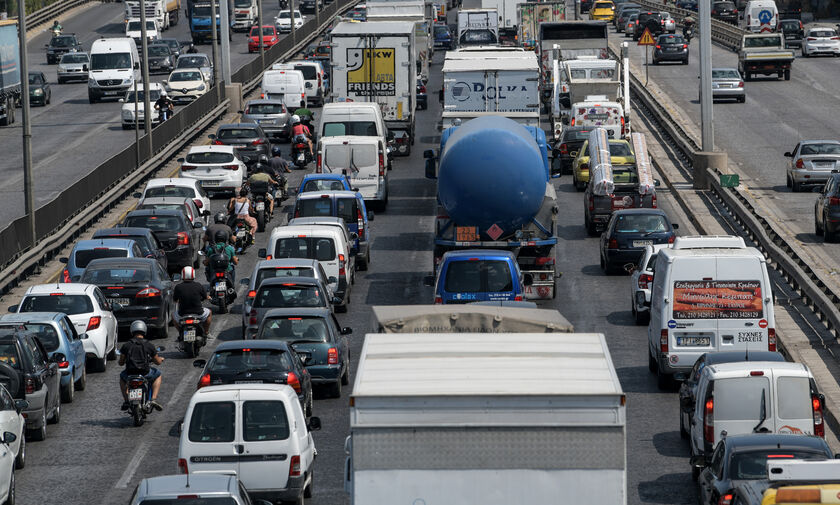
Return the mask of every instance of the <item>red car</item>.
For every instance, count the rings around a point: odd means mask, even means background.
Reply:
[[[269,49],[279,41],[279,38],[274,25],[263,25],[262,29],[263,45],[265,50]],[[259,29],[257,26],[253,26],[250,31],[248,45],[249,54],[250,53],[259,51]]]

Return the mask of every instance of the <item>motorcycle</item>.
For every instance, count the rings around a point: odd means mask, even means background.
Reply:
[[[128,396],[129,408],[127,412],[133,418],[134,426],[138,427],[143,425],[147,416],[151,413],[153,409],[150,403],[150,385],[144,375],[131,375],[127,377]],[[155,347],[158,352],[165,350],[164,346]]]
[[[212,303],[218,306],[219,312],[223,314],[227,312],[228,305],[232,304],[236,296],[236,293],[232,277],[228,271],[229,259],[224,253],[215,253],[209,256],[209,264],[207,267],[210,274],[210,289],[211,293],[210,298]]]
[[[251,199],[253,203],[256,214],[256,219],[258,227],[258,232],[263,232],[265,229],[265,224],[273,218],[270,212],[270,204],[268,201],[267,195],[270,189],[268,183],[256,182],[250,184]]]
[[[178,322],[180,329],[178,340],[178,344],[181,350],[186,353],[188,357],[193,358],[197,356],[201,347],[207,343],[202,322],[197,316],[188,314],[179,317]]]
[[[684,27],[683,32],[684,37],[686,41],[686,43],[690,43],[691,39],[693,38],[695,33],[695,29],[692,24],[692,26],[690,26]]]
[[[309,146],[307,142],[294,141],[292,149],[292,159],[295,165],[300,169],[304,169],[307,164],[311,161],[311,155],[309,151]]]
[[[165,109],[159,110],[158,119],[158,123],[157,121],[158,126],[162,124],[170,118],[173,113],[172,109],[167,108],[163,108]]]
[[[253,242],[253,234],[250,227],[244,219],[237,217],[235,217],[230,225],[234,232],[235,242],[235,248],[238,254],[242,254]]]
[[[50,28],[51,35],[55,37],[60,36],[62,33],[62,28],[53,26],[53,27]]]

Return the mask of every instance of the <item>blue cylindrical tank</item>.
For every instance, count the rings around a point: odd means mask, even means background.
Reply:
[[[499,116],[485,116],[468,121],[456,129],[447,140],[441,156],[438,177],[438,199],[457,226],[476,226],[483,235],[495,224],[503,230],[502,237],[509,235],[536,215],[542,204],[546,186],[544,164],[538,147],[532,135],[521,125],[512,120]]]

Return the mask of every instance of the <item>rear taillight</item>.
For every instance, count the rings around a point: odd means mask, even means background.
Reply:
[[[568,155],[569,153],[568,149],[568,145],[565,143],[559,145],[559,153],[563,155]]]
[[[187,460],[184,458],[179,458],[178,461],[178,467],[181,474],[186,474],[188,473],[188,469]]]
[[[673,244],[675,240],[675,236],[673,235],[672,235],[668,237],[668,242],[669,244]]]
[[[688,47],[688,45],[687,44],[683,44],[682,48],[685,49],[689,48]]]
[[[661,49],[661,45],[658,44],[654,47],[657,49]]]
[[[294,455],[290,458],[289,473],[289,477],[295,477],[301,475],[301,463],[299,455]]]
[[[205,373],[201,377],[198,383],[197,389],[199,389],[203,387],[210,386],[211,382],[211,378],[209,374]]]
[[[768,328],[768,351],[774,352],[777,350],[776,333],[774,328]]]
[[[203,207],[203,202],[199,199],[193,199],[194,203],[198,209],[204,208]]]
[[[663,353],[667,353],[669,350],[668,337],[669,339],[668,329],[662,329],[660,333],[660,351]]]
[[[594,196],[590,195],[589,199],[588,206],[589,211],[594,211]]]
[[[235,164],[231,164],[227,165],[224,165],[221,167],[222,169],[235,171],[239,169],[239,165]]]
[[[87,331],[95,330],[95,329],[99,328],[101,321],[101,317],[99,316],[92,316],[89,320],[86,330]]]
[[[653,276],[649,274],[641,274],[638,279],[638,285],[639,289],[649,289],[650,285],[653,280]]]
[[[713,398],[709,398],[705,403],[704,414],[704,440],[709,443],[714,443],[714,402]]]
[[[265,143],[265,141],[263,139],[259,138],[250,143],[254,146],[264,145]]]
[[[608,249],[618,249],[618,243],[616,238],[610,238],[609,241],[608,245]]]
[[[62,282],[66,283],[70,283],[71,279],[69,273],[69,271],[66,267],[62,272]]]
[[[817,40],[816,38],[812,37],[807,37],[806,41],[807,40],[809,41],[813,41]]]
[[[214,140],[213,145],[224,145],[222,141],[218,140]]]
[[[821,399],[816,395],[812,395],[813,422],[814,424],[814,435],[825,438],[825,427],[823,415],[823,408]]]
[[[711,9],[711,15],[713,15],[717,14],[717,11],[713,9],[712,11]]]
[[[252,309],[249,314],[249,325],[256,325],[258,324],[256,316],[257,316],[257,311],[254,309]]]
[[[829,200],[829,205],[834,206],[840,205],[840,197],[830,197]]]
[[[357,234],[360,240],[364,240],[364,219],[362,213],[360,209],[357,209],[357,224],[358,230]]]
[[[154,287],[149,287],[137,293],[136,298],[152,298],[161,296],[160,290]]]
[[[195,165],[192,165],[182,164],[180,170],[183,171],[188,171],[197,168]]]
[[[300,381],[297,376],[294,372],[288,372],[286,381],[287,385],[294,389],[296,393],[301,394],[301,386]]]
[[[225,272],[215,272],[215,276],[217,279],[224,278],[225,274]]]
[[[144,381],[142,380],[133,380],[129,382],[129,387],[132,388],[140,388],[144,386]]]
[[[339,254],[339,275],[343,276],[346,275],[345,261],[345,257],[344,254]]]
[[[256,291],[254,290],[250,290],[247,295],[247,298],[250,299],[254,299],[256,296]]]
[[[621,135],[624,136],[625,134],[625,119],[623,115],[620,119],[621,129]]]
[[[385,174],[385,168],[384,155],[381,151],[379,154],[379,176],[384,178]]]
[[[651,198],[651,205],[653,209],[657,208],[657,197],[655,193],[654,193]]]
[[[68,361],[62,361],[58,363],[58,367],[61,369],[65,369],[69,368],[70,364]]]
[[[25,393],[28,394],[33,394],[35,391],[35,383],[34,378],[30,377],[26,377],[25,380]]]
[[[178,232],[177,235],[177,243],[179,246],[182,245],[189,245],[190,241],[189,234],[186,232]]]
[[[743,82],[739,82],[738,85],[739,88],[743,88],[744,87],[744,83]]]
[[[322,156],[319,152],[316,159],[316,164],[315,173],[322,173]]]
[[[730,505],[732,501],[733,497],[733,493],[726,493],[722,495],[721,495],[718,501],[718,505]]]
[[[338,364],[338,353],[337,348],[332,347],[328,349],[328,364],[329,364],[333,365]]]
[[[434,304],[442,304],[443,302],[443,300],[441,296],[439,295],[435,295],[434,302]]]

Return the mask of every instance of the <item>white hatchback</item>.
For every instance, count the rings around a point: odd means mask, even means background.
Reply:
[[[135,193],[133,196],[140,199],[155,198],[178,197],[191,198],[200,210],[210,209],[210,198],[197,179],[189,178],[155,178],[148,181],[142,193]]]
[[[287,33],[291,31],[291,17],[289,11],[285,10],[286,11],[280,11],[278,15],[275,19],[275,26],[278,32],[283,33]],[[304,23],[304,18],[299,10],[294,10],[294,16],[295,24],[294,26],[296,30],[302,27]]]
[[[170,73],[168,79],[163,81],[164,86],[171,99],[177,103],[194,101],[207,92],[209,85],[201,69],[197,68],[186,68],[184,69],[177,69]]]
[[[135,126],[135,107],[137,111],[137,123],[140,128],[144,128],[145,108],[145,95],[142,83],[138,83],[138,90],[135,97],[135,93],[133,89],[129,90],[124,98],[118,100],[122,103],[121,110],[121,120],[123,129],[133,129]],[[152,110],[151,121],[153,125],[159,120],[159,111],[154,108],[154,104],[160,97],[162,89],[161,83],[149,83],[149,99]]]
[[[650,313],[651,290],[653,282],[654,270],[653,268],[656,260],[658,251],[665,247],[669,247],[669,244],[657,244],[655,245],[647,245],[644,252],[639,261],[634,267],[630,277],[630,291],[632,312],[637,325],[643,325],[648,324]]]
[[[180,158],[176,161],[181,162],[180,177],[197,180],[206,191],[228,191],[233,192],[242,186],[247,172],[246,166],[235,154],[233,146],[225,145],[202,145],[191,147],[185,158]]]
[[[836,31],[832,28],[826,27],[814,27],[807,30],[801,49],[803,57],[808,57],[819,54],[826,54],[836,56],[840,56],[840,37]]]
[[[122,308],[118,305],[109,303],[96,285],[81,283],[57,283],[32,286],[26,292],[17,308],[9,307],[14,312],[63,312],[70,318],[78,334],[86,333],[89,337],[82,341],[92,371],[105,372],[108,359],[115,359],[118,324],[112,310]]]

